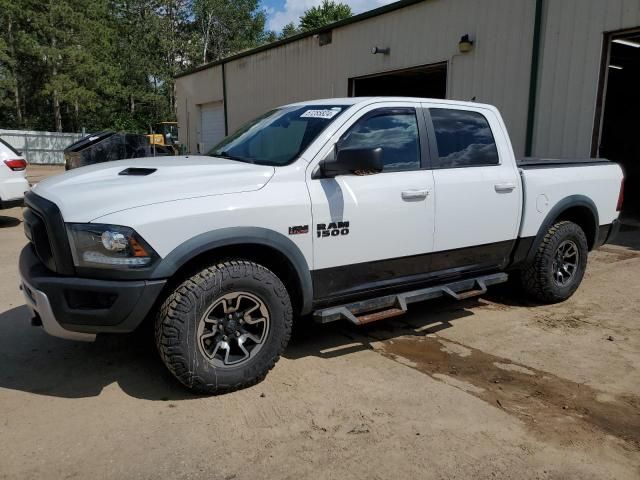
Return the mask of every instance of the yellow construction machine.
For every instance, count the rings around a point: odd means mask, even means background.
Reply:
[[[180,145],[178,139],[178,126],[177,122],[161,122],[153,126],[152,133],[146,135],[152,148],[156,151],[157,154],[172,155],[176,155],[180,154]]]

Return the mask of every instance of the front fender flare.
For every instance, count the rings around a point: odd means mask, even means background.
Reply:
[[[266,246],[278,251],[290,261],[297,275],[302,296],[301,314],[311,313],[313,298],[313,287],[310,269],[302,252],[294,242],[285,236],[272,230],[256,227],[230,227],[203,233],[186,241],[175,248],[154,268],[151,278],[170,278],[185,264],[199,255],[218,248],[246,244],[253,244]]]

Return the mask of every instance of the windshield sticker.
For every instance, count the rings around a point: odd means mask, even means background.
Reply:
[[[339,113],[340,113],[340,109],[324,109],[322,110],[308,110],[303,113],[299,118],[316,118],[331,119]]]

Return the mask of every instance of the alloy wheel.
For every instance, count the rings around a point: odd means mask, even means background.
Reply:
[[[255,295],[247,292],[231,292],[222,296],[212,303],[201,319],[198,326],[197,339],[199,350],[213,365],[219,368],[235,367],[246,362],[255,356],[262,347],[266,339],[270,325],[270,318],[268,309],[263,301]]]
[[[579,251],[575,242],[571,240],[566,240],[561,243],[556,251],[552,267],[553,278],[556,284],[563,287],[569,284],[574,277],[579,265]]]

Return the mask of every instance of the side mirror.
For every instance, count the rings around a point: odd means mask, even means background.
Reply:
[[[372,171],[379,174],[383,169],[383,160],[382,156],[383,150],[381,146],[374,148],[350,148],[339,150],[333,159],[325,160],[321,165],[322,176],[326,178],[332,178],[341,175],[350,174],[356,171]]]

